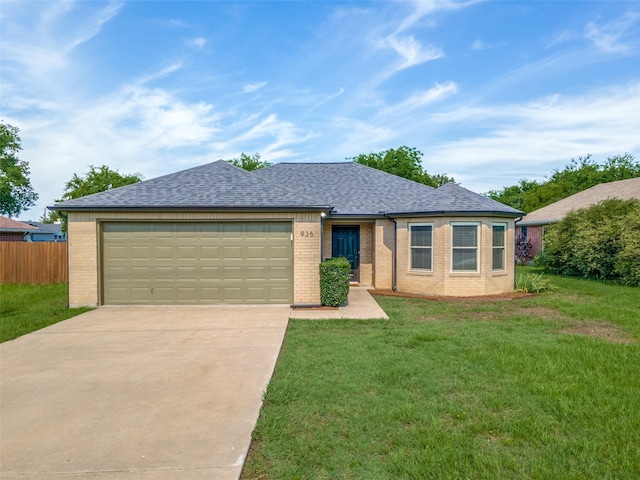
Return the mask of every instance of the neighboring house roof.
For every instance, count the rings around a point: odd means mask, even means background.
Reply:
[[[333,215],[368,216],[379,216],[384,212],[391,214],[407,214],[419,212],[424,214],[461,213],[490,213],[518,217],[521,212],[453,184],[447,184],[437,189],[352,162],[330,163],[280,163],[250,173],[221,160],[209,164],[112,190],[56,204],[53,209],[64,211],[102,209],[302,209],[332,210]]]
[[[40,234],[61,234],[62,224],[58,223],[48,223],[36,222],[29,220],[24,222],[25,223],[34,227],[38,229],[35,233]]]
[[[640,177],[630,179],[600,184],[532,212],[523,217],[518,224],[522,226],[533,225],[542,225],[559,222],[571,211],[586,208],[607,199],[616,198],[622,200],[640,199]]]
[[[11,233],[11,232],[18,233],[24,233],[33,232],[38,230],[36,227],[17,221],[11,219],[0,215],[0,232],[4,232]]]

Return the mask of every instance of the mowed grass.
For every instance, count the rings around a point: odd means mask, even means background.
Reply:
[[[552,277],[558,291],[520,300],[446,302],[384,297],[376,299],[389,315],[390,321],[291,321],[273,379],[268,388],[242,479],[640,479],[640,289],[608,285],[591,281]]]
[[[0,343],[7,341],[90,310],[90,308],[67,308],[67,284],[36,285],[9,284],[0,286]]]

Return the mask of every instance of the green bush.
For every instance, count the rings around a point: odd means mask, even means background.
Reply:
[[[539,261],[546,270],[554,273],[603,280],[615,280],[631,285],[640,285],[640,253],[638,236],[640,232],[640,201],[634,200],[624,201],[616,199],[608,199],[589,208],[569,213],[564,220],[546,229],[544,241],[545,249]]]
[[[622,283],[632,286],[640,286],[640,207],[627,216],[625,227],[620,236],[621,243],[623,247],[619,253],[615,269],[622,279]]]
[[[351,267],[349,261],[345,258],[331,258],[324,261],[320,264],[320,279],[321,301],[322,305],[337,307],[346,304],[349,291],[349,284]]]

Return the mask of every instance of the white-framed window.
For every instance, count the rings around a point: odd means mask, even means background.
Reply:
[[[410,264],[409,268],[412,270],[432,271],[433,251],[433,224],[425,223],[414,223],[409,225],[409,232]]]
[[[452,272],[479,272],[479,266],[479,223],[451,223],[452,233]]]
[[[494,223],[492,226],[492,269],[495,271],[500,271],[505,270],[505,255],[506,235],[507,225],[504,223]]]

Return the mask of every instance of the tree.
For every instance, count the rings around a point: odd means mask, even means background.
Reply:
[[[525,179],[520,179],[518,185],[490,191],[486,194],[491,198],[528,213],[602,183],[640,177],[640,163],[636,161],[633,155],[627,153],[610,157],[601,164],[592,160],[591,155],[572,160],[561,170],[554,170],[548,179],[543,182],[530,181]]]
[[[539,183],[535,181],[530,181],[526,179],[520,179],[517,185],[505,187],[501,190],[491,190],[486,195],[494,200],[522,211],[524,211],[524,198],[529,191],[537,187]]]
[[[260,161],[260,154],[248,155],[244,153],[241,153],[239,158],[232,159],[227,161],[232,164],[236,166],[244,169],[248,171],[253,171],[259,169],[268,167],[272,165],[272,164],[266,161]]]
[[[65,191],[60,199],[54,201],[61,202],[74,199],[124,186],[133,184],[139,182],[144,178],[140,173],[128,174],[120,174],[117,170],[113,170],[106,166],[95,167],[91,165],[88,172],[81,177],[76,174],[65,184]],[[66,220],[63,215],[63,231],[66,231]]]
[[[18,128],[8,124],[0,123],[0,213],[9,217],[15,217],[28,208],[35,205],[38,195],[34,190],[29,179],[30,170],[27,162],[18,158],[17,154],[22,148]]]
[[[453,178],[449,177],[445,174],[429,175],[422,165],[422,159],[423,153],[415,148],[404,146],[394,149],[390,149],[378,153],[362,154],[355,157],[347,157],[348,160],[364,165],[411,180],[431,186],[436,187],[449,183],[456,182]]]
[[[128,174],[120,174],[117,170],[113,170],[106,166],[96,167],[91,165],[89,171],[85,175],[81,177],[76,174],[65,184],[65,191],[61,198],[55,202],[61,202],[82,197],[88,195],[110,190],[116,188],[136,183],[141,181],[143,177],[140,173]]]

